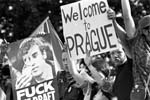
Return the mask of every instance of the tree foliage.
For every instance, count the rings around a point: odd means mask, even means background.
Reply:
[[[28,37],[36,28],[44,19],[47,16],[49,16],[58,34],[63,41],[62,26],[62,24],[60,10],[60,6],[63,5],[68,4],[79,0],[0,0],[0,31],[0,37],[2,38],[6,38],[7,41],[11,42]],[[150,1],[148,0],[130,0],[131,3],[132,15],[133,16],[136,23],[142,16],[150,13]],[[121,13],[121,5],[120,0],[108,0],[108,2],[111,8],[112,8],[115,10],[117,14]]]

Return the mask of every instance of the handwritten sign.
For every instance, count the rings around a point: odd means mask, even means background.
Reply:
[[[70,4],[62,6],[61,7],[61,11],[63,26],[63,31],[65,39],[68,45],[70,57],[74,59],[82,58],[85,56],[86,50],[90,50],[91,51],[91,55],[94,55],[110,51],[111,50],[115,49],[118,47],[118,43],[117,38],[115,33],[114,28],[112,21],[113,20],[108,19],[107,15],[107,11],[109,8],[108,4],[106,0],[84,0]]]

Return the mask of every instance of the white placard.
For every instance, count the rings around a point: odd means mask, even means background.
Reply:
[[[118,48],[118,43],[114,28],[112,21],[113,20],[108,19],[107,15],[107,11],[109,8],[107,1],[108,0],[84,0],[70,4],[62,6],[61,7],[61,13],[63,25],[63,33],[66,41],[68,45],[70,57],[74,59],[77,59],[82,58],[85,56],[86,50],[90,50],[91,51],[91,55],[94,55],[110,51],[111,50]]]

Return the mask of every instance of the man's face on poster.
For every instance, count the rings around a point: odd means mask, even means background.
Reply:
[[[24,66],[24,72],[25,70],[30,71],[26,69],[31,69],[31,72],[32,76],[39,76],[43,74],[43,66],[44,66],[46,62],[45,63],[46,56],[47,55],[41,52],[39,47],[36,45],[35,45],[29,49],[27,53],[23,56]]]

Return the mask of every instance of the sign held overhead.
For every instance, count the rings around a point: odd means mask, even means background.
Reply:
[[[114,28],[112,21],[113,20],[109,20],[107,16],[107,11],[109,8],[108,4],[106,0],[91,0],[85,1],[87,0],[83,0],[78,2],[62,6],[61,7],[61,11],[63,26],[63,31],[65,39],[68,45],[70,57],[74,59],[77,59],[84,58],[85,54],[87,50],[91,51],[91,55],[95,55],[113,50],[117,48],[118,48],[118,43]]]

